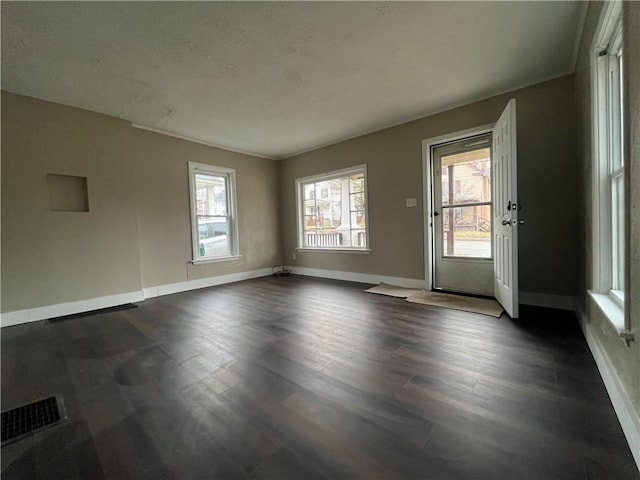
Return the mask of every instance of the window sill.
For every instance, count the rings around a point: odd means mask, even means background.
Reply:
[[[616,302],[609,294],[600,294],[589,291],[589,294],[600,310],[608,320],[611,325],[615,328],[618,334],[628,345],[630,341],[634,339],[633,332],[625,328],[624,315],[624,310],[621,305]]]
[[[359,249],[351,248],[311,248],[299,247],[295,250],[299,252],[322,253],[341,253],[364,254],[368,254],[373,250],[358,248]]]
[[[229,261],[239,260],[241,257],[241,255],[231,255],[227,256],[223,256],[219,257],[202,259],[192,260],[189,262],[195,265],[214,263]]]

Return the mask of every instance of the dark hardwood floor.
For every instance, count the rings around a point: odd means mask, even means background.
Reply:
[[[49,323],[44,321],[2,329],[2,407],[3,411],[56,393],[63,396],[69,421],[2,448],[2,479],[261,479],[636,479],[640,477],[593,360],[575,319],[570,313],[524,307],[518,321],[413,304],[394,298],[363,293],[365,285],[293,276],[277,278],[269,277],[147,300],[136,308]]]

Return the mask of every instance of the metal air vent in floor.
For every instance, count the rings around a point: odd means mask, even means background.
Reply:
[[[61,397],[57,396],[52,396],[41,400],[9,410],[2,412],[1,417],[1,442],[2,446],[16,441],[46,427],[57,424],[61,419],[65,417]]]

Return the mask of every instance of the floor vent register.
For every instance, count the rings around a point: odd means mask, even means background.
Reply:
[[[3,446],[21,439],[34,433],[44,428],[52,426],[58,423],[64,417],[61,399],[56,396],[52,396],[41,400],[9,410],[2,412],[1,417],[1,445]]]

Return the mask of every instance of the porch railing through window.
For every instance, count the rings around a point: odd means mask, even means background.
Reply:
[[[342,237],[341,233],[337,232],[325,233],[306,233],[306,241],[305,245],[309,247],[317,246],[320,247],[337,247],[342,246]]]

